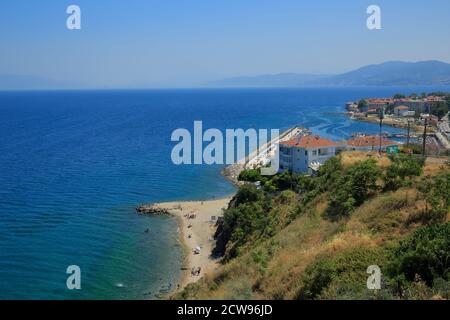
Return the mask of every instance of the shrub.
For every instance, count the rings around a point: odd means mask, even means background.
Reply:
[[[260,169],[251,169],[249,170],[244,170],[239,174],[238,179],[239,181],[243,181],[252,182],[261,181],[262,177],[260,173]]]
[[[361,247],[350,250],[341,252],[331,257],[321,257],[307,267],[302,278],[302,285],[296,298],[303,299],[332,298],[337,298],[334,294],[341,296],[345,295],[349,298],[359,297],[365,295],[367,290],[366,284],[368,275],[366,272],[368,266],[373,265],[383,266],[385,259],[385,255],[382,250],[370,248]]]
[[[422,175],[423,171],[423,167],[424,163],[423,158],[418,158],[414,156],[405,154],[398,154],[390,157],[391,161],[391,165],[387,169],[384,178],[386,191],[393,191],[410,185],[413,177]]]
[[[422,181],[418,189],[423,195],[426,203],[425,212],[425,217],[431,222],[441,222],[445,217],[450,210],[450,172],[443,172],[434,177],[425,177]]]
[[[336,187],[336,184],[342,176],[343,168],[340,158],[336,157],[331,157],[333,158],[328,159],[320,169],[318,175],[318,182],[320,191],[324,191],[329,190]]]
[[[450,280],[450,222],[446,222],[448,223],[419,228],[411,235],[397,246],[391,250],[391,261],[387,267],[388,275],[392,278],[391,283],[399,295],[403,295],[404,291],[411,286],[409,285],[417,280],[417,276],[431,287],[435,279],[441,278],[447,281]]]
[[[246,184],[242,186],[241,186],[238,191],[232,202],[236,208],[238,205],[243,204],[251,202],[255,202],[259,201],[263,199],[264,195],[262,191],[257,189],[254,185],[250,184]]]
[[[378,188],[376,183],[381,174],[381,170],[377,165],[375,160],[371,159],[371,160],[362,161],[357,163],[345,170],[343,174],[337,181],[335,186],[335,190],[330,190],[332,191],[327,209],[327,213],[330,218],[335,220],[350,215],[354,208],[360,205],[372,195]]]

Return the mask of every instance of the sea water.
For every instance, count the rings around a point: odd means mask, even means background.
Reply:
[[[0,92],[0,299],[155,299],[172,290],[179,281],[182,253],[175,218],[140,216],[134,210],[138,204],[160,201],[216,198],[231,194],[235,188],[219,175],[222,167],[202,165],[178,166],[172,164],[170,154],[175,143],[170,140],[172,131],[178,128],[192,129],[194,120],[203,120],[203,128],[233,129],[238,128],[277,128],[282,130],[297,125],[309,128],[316,134],[336,141],[346,139],[354,132],[378,133],[378,124],[353,121],[343,114],[345,102],[369,97],[391,96],[398,92],[404,93],[432,91],[428,88],[309,88],[305,89],[201,89],[126,91],[70,91]],[[70,264],[81,267],[81,290],[68,290],[66,269]],[[402,130],[385,127],[383,131],[398,132]]]

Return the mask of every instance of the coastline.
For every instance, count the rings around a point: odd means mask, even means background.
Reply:
[[[387,117],[383,119],[383,125],[386,126],[392,127],[394,128],[407,129],[408,127],[407,123],[396,121],[393,119]],[[371,117],[359,118],[354,118],[353,120],[357,121],[373,123],[378,124],[379,122],[379,118],[374,116],[369,116]],[[424,127],[421,125],[420,125],[415,124],[411,125],[411,133],[416,133],[418,134],[423,133]],[[429,129],[431,133],[432,132],[431,128],[427,128]]]
[[[180,237],[180,241],[184,249],[184,256],[181,269],[181,276],[180,281],[175,288],[176,290],[173,294],[182,290],[189,284],[197,281],[206,275],[214,273],[220,267],[218,258],[214,258],[211,254],[216,242],[214,236],[216,229],[217,218],[223,216],[223,209],[227,207],[231,197],[202,201],[178,201],[158,203],[153,204],[151,208],[172,216],[176,218],[178,223],[178,232]],[[200,267],[200,273],[193,276],[192,271],[197,271]],[[200,247],[200,253],[195,253],[196,247]]]

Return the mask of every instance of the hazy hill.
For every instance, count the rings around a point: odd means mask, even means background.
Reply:
[[[387,62],[382,64],[366,66],[346,73],[316,82],[320,84],[338,86],[354,86],[358,85],[371,86],[402,86],[425,85],[450,85],[450,64],[437,61],[425,61],[416,63],[404,62]]]
[[[320,75],[287,73],[246,77],[241,77],[229,78],[211,83],[215,86],[255,87],[308,86],[421,86],[446,86],[450,85],[450,64],[438,61],[406,62],[393,61],[380,64],[365,66],[352,71],[337,75]]]

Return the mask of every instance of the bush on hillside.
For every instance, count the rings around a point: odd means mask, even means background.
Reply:
[[[384,178],[385,184],[384,191],[394,191],[402,187],[406,187],[411,185],[413,178],[422,175],[423,171],[423,167],[424,163],[423,158],[419,158],[412,155],[404,154],[398,154],[390,157],[391,161],[390,165],[387,169]]]
[[[248,170],[245,170],[241,171],[238,177],[239,182],[240,181],[253,182],[261,181],[262,179],[262,177],[260,173],[260,169],[252,169]]]
[[[401,296],[411,284],[419,279],[425,282],[427,286],[432,287],[436,280],[441,279],[448,282],[450,279],[450,222],[420,228],[413,232],[410,236],[391,251],[391,260],[387,267],[388,274],[391,278],[391,284],[395,291]]]
[[[385,259],[385,254],[381,249],[365,248],[361,247],[336,254],[336,255],[325,257],[321,257],[307,267],[302,278],[302,285],[297,296],[298,299],[311,299],[326,298],[335,299],[344,296],[349,299],[360,298],[366,295],[368,290],[366,286],[368,274],[366,272],[368,266],[373,265],[383,266]]]
[[[425,217],[431,222],[441,222],[446,216],[450,211],[450,172],[443,172],[434,177],[425,177],[421,182],[418,188],[423,195],[425,200]]]
[[[359,206],[373,194],[378,190],[377,181],[381,174],[382,173],[375,160],[371,159],[371,160],[362,161],[355,164],[344,171],[337,181],[335,186],[335,190],[330,190],[331,192],[327,210],[327,214],[333,221],[349,215],[355,208]]]

